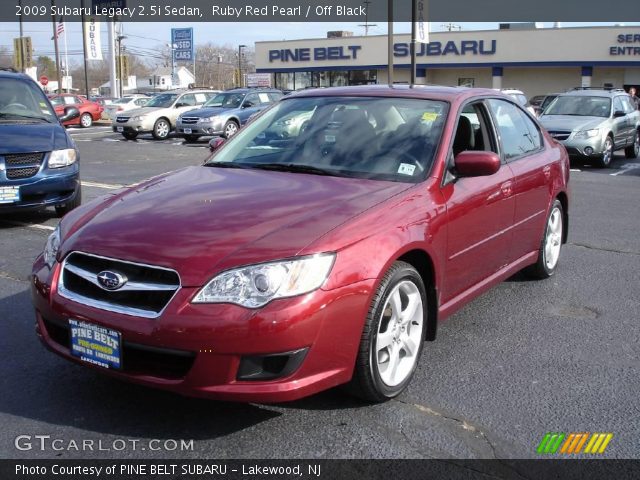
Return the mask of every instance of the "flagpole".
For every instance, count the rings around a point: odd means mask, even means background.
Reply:
[[[86,18],[84,12],[85,0],[81,0],[82,14],[81,21],[82,21],[83,55],[84,70],[85,90],[86,98],[89,99],[88,69],[87,68],[87,56],[86,33]]]
[[[58,88],[58,93],[62,93],[61,88],[62,83],[61,79],[60,60],[58,45],[57,28],[55,16],[53,12],[56,9],[52,7],[52,16],[53,34],[55,52],[57,76]],[[51,6],[55,7],[55,0],[51,0]]]
[[[417,32],[416,29],[417,15],[416,0],[412,0],[411,13],[411,23],[412,21],[411,36],[410,50],[411,58],[411,64],[410,85],[416,85],[416,36]]]

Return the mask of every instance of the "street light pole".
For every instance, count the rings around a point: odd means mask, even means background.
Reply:
[[[119,87],[118,91],[121,98],[123,95],[123,72],[122,49],[122,40],[128,38],[123,35],[117,35],[118,49],[118,67],[119,71],[118,73]]]
[[[238,48],[238,86],[241,87],[243,83],[242,78],[242,66],[241,62],[242,58],[242,49],[247,47],[245,46],[247,45],[239,45]]]

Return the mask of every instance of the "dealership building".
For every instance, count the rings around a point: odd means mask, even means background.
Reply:
[[[563,91],[576,86],[610,86],[618,88],[640,87],[640,26],[557,28],[535,28],[533,23],[527,28],[514,24],[501,26],[499,30],[477,31],[459,31],[431,33],[429,44],[417,44],[417,84],[458,85],[495,88],[519,88],[528,96]],[[342,36],[327,38],[256,42],[256,71],[273,74],[273,85],[278,88],[294,90],[314,86],[336,86],[387,83],[388,44],[386,35],[360,37]],[[394,35],[394,82],[409,83],[411,58],[409,54],[410,34]]]

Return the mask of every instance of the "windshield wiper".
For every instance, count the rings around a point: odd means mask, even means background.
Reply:
[[[278,171],[300,173],[305,173],[319,175],[335,176],[337,173],[334,171],[308,165],[285,163],[266,163],[262,164],[252,164],[250,168]]]
[[[207,162],[209,163],[205,163],[202,165],[206,167],[227,168],[246,169],[251,167],[250,165],[245,163],[231,162]]]
[[[33,120],[39,120],[44,121],[48,123],[54,123],[46,117],[36,116],[23,115],[21,114],[4,112],[0,112],[0,118],[14,117],[17,118]]]

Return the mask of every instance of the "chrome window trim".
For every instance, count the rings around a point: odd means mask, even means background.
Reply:
[[[150,319],[154,319],[160,317],[181,289],[182,287],[180,275],[176,270],[160,266],[128,261],[109,257],[92,254],[81,251],[73,251],[68,253],[62,263],[58,280],[58,286],[57,291],[60,296],[67,299],[83,305],[98,309],[131,316],[135,316]],[[161,270],[171,272],[176,274],[178,278],[178,284],[174,293],[163,308],[159,312],[115,305],[110,303],[86,297],[66,289],[64,285],[64,272],[67,265],[67,260],[76,253],[100,259]]]

